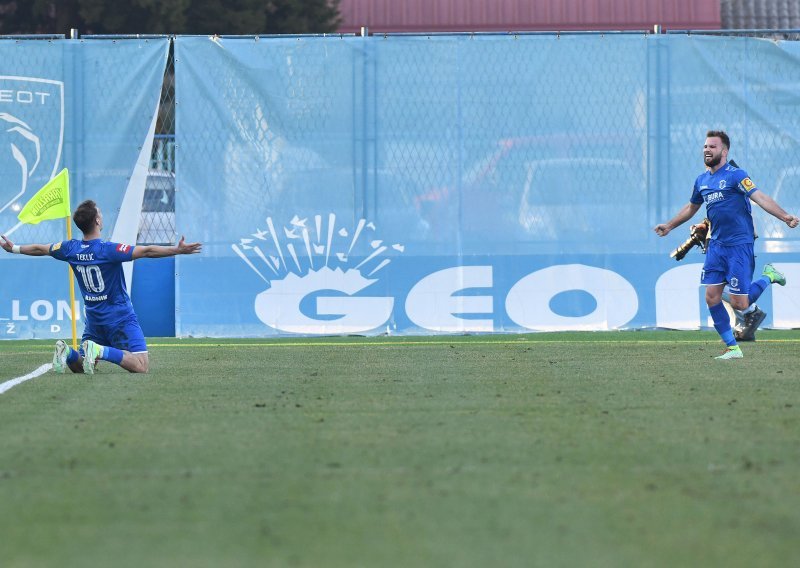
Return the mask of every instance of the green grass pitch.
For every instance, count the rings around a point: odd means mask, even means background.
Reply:
[[[800,332],[759,332],[758,342],[743,345],[745,360],[714,361],[723,348],[713,332],[645,331],[419,338],[349,338],[216,341],[151,339],[151,373],[132,376],[105,362],[94,376],[45,374],[0,394],[0,565],[14,567],[446,566],[669,566],[791,566],[800,560]],[[0,342],[0,383],[22,376],[51,360],[51,344],[38,341]]]

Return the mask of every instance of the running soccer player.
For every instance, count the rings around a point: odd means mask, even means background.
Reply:
[[[201,252],[201,243],[185,243],[183,236],[176,246],[134,246],[101,240],[104,217],[94,201],[88,200],[77,206],[72,219],[83,234],[83,240],[74,239],[50,244],[15,245],[3,235],[0,246],[8,252],[33,256],[49,256],[69,263],[76,277],[84,300],[86,318],[80,351],[75,351],[62,340],[57,341],[52,364],[56,373],[64,373],[67,367],[77,373],[93,374],[97,360],[106,360],[134,373],[148,373],[149,359],[145,339],[127,291],[122,263],[142,258],[156,258]]]
[[[800,219],[786,212],[770,197],[758,189],[745,171],[727,163],[730,141],[725,131],[707,131],[703,152],[706,171],[696,179],[690,200],[672,219],[653,228],[659,236],[665,236],[673,229],[692,218],[702,204],[706,205],[707,216],[711,222],[711,234],[700,282],[707,287],[705,297],[716,330],[728,348],[717,359],[740,359],[743,354],[735,339],[728,314],[722,303],[722,294],[727,282],[731,307],[747,314],[756,300],[770,284],[786,285],[786,278],[770,264],[765,265],[761,277],[751,283],[755,265],[754,248],[754,228],[750,200],[791,228],[797,227]]]

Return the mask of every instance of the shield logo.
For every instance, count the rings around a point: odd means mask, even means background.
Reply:
[[[0,228],[12,227],[16,222],[16,215],[32,195],[56,174],[60,165],[64,136],[64,82],[51,79],[0,75],[0,179],[5,180],[0,186]]]

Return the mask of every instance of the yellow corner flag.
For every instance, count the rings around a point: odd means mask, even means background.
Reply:
[[[18,215],[19,224],[37,224],[42,221],[66,218],[67,240],[72,238],[70,219],[71,213],[69,189],[69,174],[66,167],[48,182],[27,202]],[[76,315],[75,304],[74,281],[70,270],[69,282],[71,315],[72,339],[73,349],[77,350]]]
[[[65,168],[40,189],[26,204],[19,213],[18,218],[20,222],[28,224],[37,224],[42,221],[70,217],[69,177],[68,170]]]

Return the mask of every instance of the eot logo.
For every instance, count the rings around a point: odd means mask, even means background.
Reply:
[[[57,173],[61,158],[64,132],[64,82],[47,79],[0,75],[0,179],[5,180],[0,187],[0,230],[11,227],[16,221],[17,212],[31,196]]]

